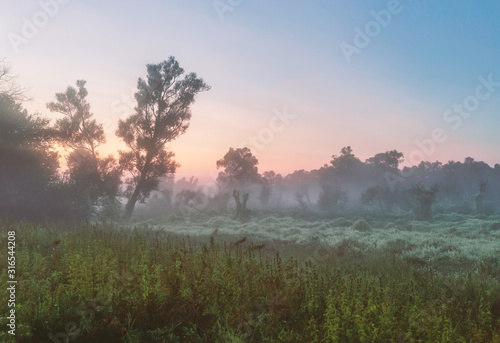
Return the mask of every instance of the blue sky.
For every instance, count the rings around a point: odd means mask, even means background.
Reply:
[[[256,139],[253,150],[260,162],[260,171],[273,169],[283,173],[320,167],[347,145],[363,160],[379,152],[396,149],[407,155],[407,164],[418,163],[417,156],[430,161],[463,160],[467,155],[492,164],[500,163],[498,148],[500,144],[500,89],[494,82],[487,99],[481,100],[457,129],[443,119],[443,113],[457,104],[474,104],[475,91],[481,84],[479,77],[500,81],[500,3],[496,1],[441,1],[419,0],[364,1],[342,0],[331,1],[193,0],[113,1],[42,0],[20,2],[0,1],[0,55],[7,58],[22,84],[30,88],[34,100],[25,107],[53,118],[60,116],[47,111],[45,104],[78,79],[86,79],[90,101],[96,118],[105,125],[108,141],[102,153],[112,153],[122,147],[114,134],[118,119],[126,117],[133,108],[132,97],[138,77],[145,77],[145,64],[159,62],[173,55],[187,72],[195,72],[213,87],[210,91],[198,96],[189,130],[170,145],[181,165],[180,175],[195,175],[203,179],[216,176],[215,162],[229,149]],[[374,30],[369,44],[347,61],[339,46],[343,43],[355,46],[356,27],[365,34],[367,25]],[[435,129],[441,129],[447,137],[445,141],[421,147],[416,141],[428,143]],[[399,9],[384,26],[376,23],[373,13],[386,13],[391,8]],[[23,36],[23,26],[37,21],[42,24],[30,39]],[[290,118],[278,128],[275,124],[276,111],[290,113]],[[220,16],[213,4],[229,9]]]

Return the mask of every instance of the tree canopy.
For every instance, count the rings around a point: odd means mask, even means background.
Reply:
[[[189,73],[182,78],[184,71],[174,57],[170,57],[169,59],[160,63],[147,65],[147,79],[138,79],[138,90],[135,95],[137,106],[134,113],[125,120],[120,119],[116,135],[122,139],[128,147],[128,151],[120,151],[119,165],[131,176],[127,179],[129,200],[126,206],[126,216],[130,217],[138,200],[143,200],[148,197],[151,191],[157,189],[161,177],[174,172],[179,165],[173,159],[174,153],[166,150],[165,145],[176,138],[187,130],[191,116],[191,107],[197,93],[211,89],[205,82],[194,73]]]
[[[121,172],[114,157],[110,155],[106,158],[101,158],[98,151],[98,147],[106,142],[103,126],[97,122],[86,99],[88,94],[85,80],[78,80],[76,83],[77,89],[69,85],[64,93],[56,93],[56,101],[46,104],[50,111],[60,113],[65,116],[57,120],[54,126],[54,132],[58,142],[69,151],[66,158],[69,176],[69,183],[76,197],[80,198],[79,203],[88,205],[79,207],[89,215],[99,207],[115,206],[115,199],[119,192]]]
[[[228,190],[231,188],[239,188],[249,184],[259,182],[260,178],[257,167],[258,161],[256,157],[251,152],[248,147],[234,149],[230,147],[229,151],[224,155],[224,157],[216,162],[217,168],[223,168],[224,170],[220,172],[217,178],[217,182],[222,190]]]
[[[53,137],[49,125],[49,121],[38,114],[29,114],[10,94],[0,93],[0,213],[8,216],[37,218],[42,217],[46,214],[50,196],[48,186],[55,181],[57,177],[56,173],[59,166],[57,153],[52,149],[51,142]]]

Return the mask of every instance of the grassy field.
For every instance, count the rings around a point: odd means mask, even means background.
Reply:
[[[417,222],[403,216],[376,220],[349,218],[320,219],[273,214],[255,216],[244,224],[225,216],[175,216],[138,223],[134,228],[89,225],[77,226],[58,223],[1,222],[1,239],[5,244],[5,258],[0,260],[2,286],[0,307],[2,319],[0,341],[4,342],[500,342],[500,222],[499,217],[438,215],[433,222]],[[7,232],[15,230],[16,234],[16,339],[7,333],[6,322],[8,292],[5,281],[7,277]]]

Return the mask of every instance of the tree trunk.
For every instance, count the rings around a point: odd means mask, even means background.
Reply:
[[[136,203],[143,188],[147,173],[149,172],[150,165],[152,157],[149,151],[148,151],[143,169],[142,168],[140,179],[135,188],[133,193],[131,197],[128,201],[125,208],[125,219],[130,220]]]
[[[239,216],[241,212],[241,203],[239,197],[240,196],[239,191],[235,190],[233,190],[233,198],[235,199],[236,207],[236,216]]]
[[[235,218],[239,219],[243,221],[247,220],[250,216],[250,210],[247,209],[246,206],[249,196],[249,193],[245,193],[242,198],[243,202],[240,201],[240,195],[239,191],[235,190],[233,192],[233,199],[234,197],[236,203],[236,207]]]
[[[136,203],[138,199],[141,189],[139,186],[140,185],[137,185],[131,197],[128,201],[125,207],[125,218],[126,220],[130,220],[131,217]]]
[[[478,193],[474,196],[475,200],[475,204],[476,214],[483,214],[484,212],[484,194],[486,187],[486,183],[483,182],[479,184],[479,188]]]

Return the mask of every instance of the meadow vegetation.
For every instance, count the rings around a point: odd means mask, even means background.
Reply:
[[[276,214],[255,216],[244,224],[228,216],[187,216],[169,220],[170,224],[138,223],[133,227],[85,225],[73,226],[60,222],[46,225],[20,221],[1,221],[2,242],[9,230],[16,230],[16,254],[18,283],[16,340],[2,331],[0,340],[7,342],[362,342],[500,342],[499,221],[497,217],[459,216],[441,218],[451,225],[443,225],[437,217],[434,222],[411,221],[404,217],[381,220],[361,218],[306,219]],[[6,279],[6,262],[1,260],[2,280]],[[2,314],[8,311],[5,301],[0,306]],[[2,299],[8,298],[7,290],[2,286]]]
[[[492,166],[471,157],[446,163],[425,161],[406,167],[403,153],[396,150],[380,152],[362,162],[347,145],[329,163],[307,171],[303,169],[282,175],[272,170],[259,172],[257,158],[248,147],[231,148],[213,165],[219,169],[214,185],[201,185],[196,178],[174,178],[178,165],[168,144],[188,130],[192,106],[198,94],[211,88],[194,73],[185,73],[173,56],[157,64],[148,64],[146,77],[138,80],[134,113],[119,120],[115,134],[127,148],[105,157],[101,148],[106,141],[104,126],[95,119],[84,80],[79,80],[46,105],[49,110],[62,116],[53,123],[37,113],[30,114],[24,107],[24,89],[11,82],[10,66],[0,59],[0,240],[5,243],[9,231],[15,231],[16,303],[16,337],[0,331],[0,342],[472,342],[500,342],[500,218],[500,163]],[[1,281],[8,280],[8,258],[0,259]],[[6,300],[0,303],[2,322],[9,310]],[[1,286],[1,299],[9,299],[9,290]]]

